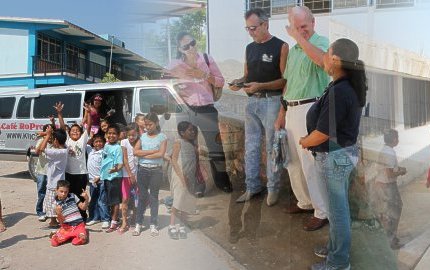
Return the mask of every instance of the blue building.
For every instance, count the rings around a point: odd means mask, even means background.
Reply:
[[[100,36],[64,20],[40,19],[8,17],[0,17],[0,91],[30,89],[41,87],[99,82],[109,70],[119,79],[123,81],[138,80],[144,78],[159,78],[161,67],[126,49],[124,43],[110,35]]]

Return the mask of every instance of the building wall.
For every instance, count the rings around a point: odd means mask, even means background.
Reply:
[[[29,30],[16,29],[0,28],[0,53],[0,63],[0,76],[5,75],[23,74],[27,74],[28,66],[29,37]]]
[[[93,53],[95,52],[89,52],[89,60],[93,62],[97,63],[101,65],[106,66],[107,61],[105,56],[103,56],[99,54]]]

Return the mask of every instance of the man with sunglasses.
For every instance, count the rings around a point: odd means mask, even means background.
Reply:
[[[274,137],[274,123],[277,118],[280,106],[280,98],[285,84],[285,80],[282,76],[285,69],[288,52],[288,45],[283,41],[271,35],[269,31],[269,26],[268,17],[262,9],[252,9],[245,13],[246,28],[245,28],[254,41],[246,46],[246,62],[244,68],[244,77],[234,80],[230,84],[230,89],[236,91],[243,89],[248,96],[248,100],[246,108],[245,131],[245,154],[246,192],[235,201],[238,203],[242,203],[261,193],[265,190],[260,180],[260,165],[262,146],[262,139],[264,135],[267,160],[266,167],[268,197],[267,195],[267,205],[271,206],[277,203],[279,190],[280,174],[274,172],[270,155],[272,149]]]
[[[326,37],[318,35],[314,30],[315,19],[309,8],[302,5],[289,9],[288,18],[290,25],[286,27],[287,32],[297,43],[292,47],[288,56],[287,67],[284,74],[287,84],[286,90],[283,96],[283,103],[287,105],[288,111],[281,107],[279,113],[279,117],[275,124],[275,130],[285,126],[288,136],[290,160],[288,167],[289,178],[294,194],[299,202],[284,210],[290,214],[294,214],[314,211],[314,215],[305,223],[303,229],[309,231],[320,229],[327,223],[327,208],[323,199],[325,188],[322,181],[317,176],[314,158],[311,153],[299,145],[299,141],[303,134],[307,134],[306,117],[307,112],[312,105],[322,94],[330,79],[323,69],[323,55],[328,50],[329,42]]]

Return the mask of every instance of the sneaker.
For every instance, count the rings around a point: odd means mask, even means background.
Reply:
[[[88,222],[85,224],[88,226],[90,226],[94,225],[101,222],[98,220],[92,220]]]
[[[176,231],[176,226],[169,226],[168,230],[168,234],[170,238],[174,240],[178,240],[179,239],[179,235],[177,229]]]
[[[40,216],[38,217],[38,221],[43,222],[44,222],[49,218],[45,215]]]
[[[270,192],[269,190],[267,198],[267,204],[268,206],[272,206],[276,204],[278,200],[279,194],[279,192],[277,191]]]
[[[326,246],[318,246],[314,248],[314,254],[319,257],[322,258],[326,258],[328,255],[328,250]]]
[[[106,229],[109,228],[110,225],[108,221],[104,221],[103,223],[102,221],[102,229]]]
[[[255,196],[256,196],[262,193],[262,192],[266,189],[262,188],[260,190],[254,193],[252,193],[249,191],[247,191],[240,196],[236,201],[236,203],[243,203],[250,200],[251,199]]]
[[[187,233],[185,229],[186,228],[182,226],[182,227],[179,228],[179,237],[182,239],[186,239],[187,237]]]
[[[132,233],[133,236],[139,236],[141,233],[141,225],[136,223],[135,227]]]
[[[154,225],[150,225],[150,235],[154,237],[159,235],[159,233],[158,228]]]

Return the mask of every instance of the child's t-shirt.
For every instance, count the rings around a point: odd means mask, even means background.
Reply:
[[[121,142],[121,146],[126,148],[127,152],[128,162],[128,164],[132,173],[135,175],[136,175],[137,169],[137,160],[136,156],[133,155],[133,147],[130,143],[128,139],[123,139]],[[127,170],[123,166],[123,177],[129,177]]]
[[[88,134],[86,130],[85,130],[77,141],[74,141],[67,135],[66,145],[69,150],[69,158],[66,170],[67,173],[72,174],[87,174],[86,159],[85,152],[86,154],[86,147],[88,140]]]
[[[147,133],[143,133],[140,138],[141,142],[141,149],[144,150],[159,150],[161,146],[161,143],[167,139],[166,135],[163,133],[156,134],[158,135],[154,137],[149,137]],[[148,164],[159,165],[163,165],[163,158],[151,159],[150,159],[143,157],[139,158],[139,164]]]
[[[100,177],[101,170],[101,166],[103,153],[103,149],[101,149],[97,151],[93,149],[89,152],[88,157],[87,168],[88,170],[89,180],[91,183],[94,178]]]
[[[62,207],[62,213],[64,217],[64,224],[66,224],[72,226],[76,226],[84,221],[80,213],[79,209],[77,205],[80,201],[80,199],[74,194],[73,193],[69,193],[65,199],[60,201],[56,195],[56,204]]]
[[[390,168],[395,170],[398,168],[398,164],[395,150],[391,147],[387,145],[384,145],[379,154],[378,159],[378,164],[379,166],[378,173],[375,180],[378,182],[383,183],[391,183],[396,182],[397,178],[398,177],[388,177],[385,172],[385,168]]]
[[[109,173],[109,170],[118,164],[123,164],[123,155],[121,146],[118,142],[114,144],[106,144],[103,150],[103,155],[101,167],[101,180],[111,180],[115,178],[122,177],[122,170],[121,170],[117,172]]]
[[[44,150],[47,161],[48,161],[47,166],[47,189],[54,190],[56,189],[57,181],[65,179],[65,172],[68,160],[68,149],[64,148],[63,149],[53,148]]]
[[[38,155],[38,160],[36,164],[36,167],[35,172],[40,175],[47,175],[47,169],[46,164],[47,166],[48,161],[46,158],[46,154],[43,152]],[[44,138],[39,138],[36,144],[36,148],[38,148],[41,144],[43,142]],[[52,145],[48,143],[46,147],[46,149],[48,149],[52,148]]]

